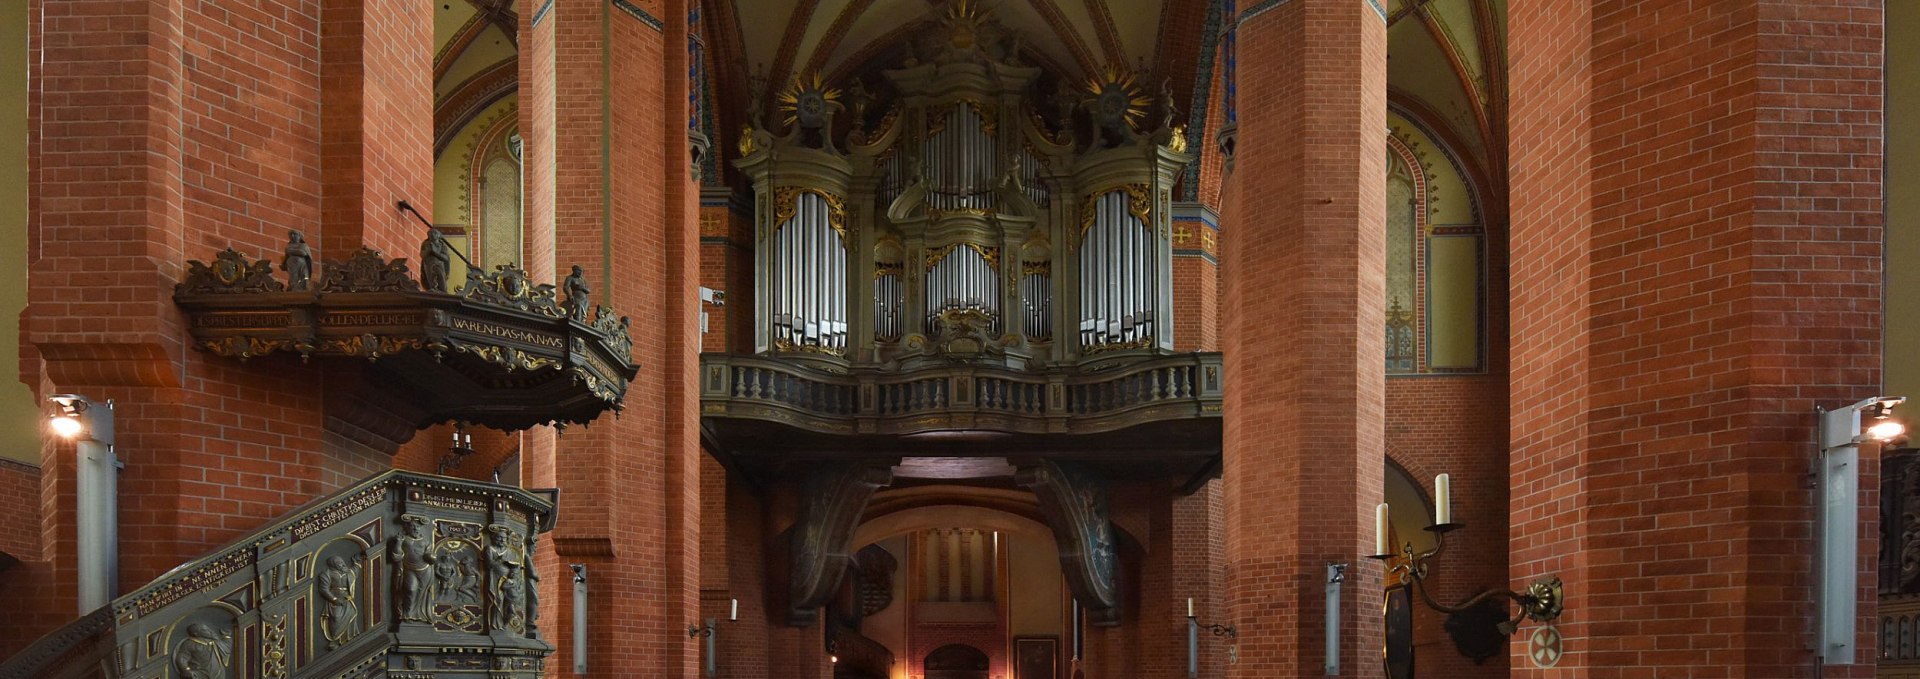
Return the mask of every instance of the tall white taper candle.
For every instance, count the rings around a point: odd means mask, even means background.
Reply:
[[[1385,503],[1379,503],[1376,509],[1376,554],[1382,555],[1391,554],[1389,531],[1389,505]]]
[[[1449,473],[1440,473],[1435,478],[1435,498],[1436,502],[1435,517],[1435,524],[1446,524],[1451,523],[1450,480]]]

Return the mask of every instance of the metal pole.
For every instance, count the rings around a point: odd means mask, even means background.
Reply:
[[[1188,679],[1197,679],[1199,670],[1198,647],[1198,632],[1199,626],[1195,618],[1189,616],[1187,630],[1188,660]]]
[[[1339,642],[1341,590],[1346,564],[1327,564],[1325,634],[1325,676],[1336,676],[1340,674]]]
[[[573,586],[573,646],[574,674],[585,675],[587,671],[587,601],[586,566],[582,564],[571,564],[574,575]]]
[[[109,604],[117,592],[117,471],[119,467],[113,446],[114,436],[113,403],[109,401],[86,408],[82,414],[85,424],[85,437],[76,441],[76,560],[78,564],[78,609],[81,614],[90,613]]]
[[[717,677],[717,665],[716,642],[717,630],[715,618],[708,618],[704,621],[707,632],[705,636],[705,648],[706,652],[705,663],[705,677]]]

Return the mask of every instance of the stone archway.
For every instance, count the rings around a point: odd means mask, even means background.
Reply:
[[[936,649],[928,654],[923,661],[924,679],[988,679],[990,663],[986,653],[972,646],[961,644],[950,644]]]

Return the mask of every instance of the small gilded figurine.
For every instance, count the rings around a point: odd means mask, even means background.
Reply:
[[[447,292],[450,263],[450,245],[441,232],[437,229],[430,228],[428,238],[423,242],[421,250],[421,268],[420,281],[423,289],[436,292]]]
[[[590,296],[591,291],[587,284],[582,268],[578,265],[572,265],[570,274],[563,282],[564,289],[566,294],[564,305],[571,319],[583,321],[587,320],[590,306]]]
[[[303,234],[297,229],[289,232],[289,240],[283,261],[283,268],[288,274],[287,290],[292,291],[308,291],[312,272],[312,252],[310,247],[304,240]]]

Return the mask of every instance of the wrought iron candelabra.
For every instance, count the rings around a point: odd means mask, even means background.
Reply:
[[[1528,586],[1524,592],[1490,588],[1477,593],[1455,605],[1445,605],[1436,600],[1424,583],[1431,572],[1431,560],[1444,550],[1446,533],[1463,528],[1463,523],[1436,523],[1424,529],[1435,535],[1435,546],[1426,552],[1417,552],[1410,541],[1405,543],[1400,554],[1376,554],[1368,557],[1385,562],[1399,556],[1406,560],[1390,566],[1386,576],[1390,578],[1397,576],[1401,584],[1413,587],[1430,608],[1451,615],[1461,613],[1491,598],[1504,597],[1517,604],[1519,610],[1512,617],[1497,624],[1496,628],[1504,635],[1513,635],[1523,620],[1529,619],[1540,622],[1551,622],[1561,614],[1564,603],[1562,583],[1558,576],[1550,575]]]

